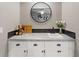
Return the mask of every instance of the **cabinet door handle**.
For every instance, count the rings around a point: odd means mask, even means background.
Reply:
[[[42,50],[42,53],[45,53],[45,50]]]
[[[24,50],[24,53],[28,54],[28,50]]]
[[[59,50],[56,52],[61,53],[61,51]]]
[[[44,52],[42,49],[42,54]]]
[[[45,54],[45,49],[44,52]]]

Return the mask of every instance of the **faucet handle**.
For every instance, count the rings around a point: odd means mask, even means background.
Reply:
[[[51,28],[54,29],[54,27]]]

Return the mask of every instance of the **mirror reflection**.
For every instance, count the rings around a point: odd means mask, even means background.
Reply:
[[[43,2],[39,2],[39,3],[34,4],[31,9],[31,15],[34,21],[35,20],[37,22],[42,23],[48,21],[51,15],[51,9],[49,5]]]

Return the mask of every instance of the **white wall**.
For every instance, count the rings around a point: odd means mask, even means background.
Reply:
[[[9,2],[11,3],[7,2],[1,2],[0,5],[0,27],[4,28],[3,29],[3,33],[0,33],[0,56],[7,56],[7,33],[10,31],[14,30],[16,26],[17,25],[21,22],[19,21],[20,19],[20,3],[16,2]]]
[[[77,56],[79,56],[79,3],[77,2],[63,2],[62,5],[62,18],[64,21],[65,19],[67,24],[66,28],[67,30],[72,31],[76,33],[76,37],[77,49]]]
[[[20,23],[23,24],[32,24],[33,29],[48,29],[49,27],[49,29],[53,27],[54,26],[55,28],[56,24],[55,26],[55,21],[62,18],[61,15],[61,3],[59,2],[50,2],[46,3],[51,7],[52,12],[52,16],[51,16],[50,20],[44,23],[38,23],[34,21],[31,17],[30,13],[31,7],[36,3],[32,2],[28,2],[24,3],[21,3],[20,7],[21,5],[20,9],[21,7],[21,11],[20,18],[21,16],[20,21]]]

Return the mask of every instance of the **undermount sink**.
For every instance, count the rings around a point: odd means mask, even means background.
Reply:
[[[48,33],[48,37],[51,38],[63,38],[63,36],[62,35],[58,33],[52,34],[53,33]]]

